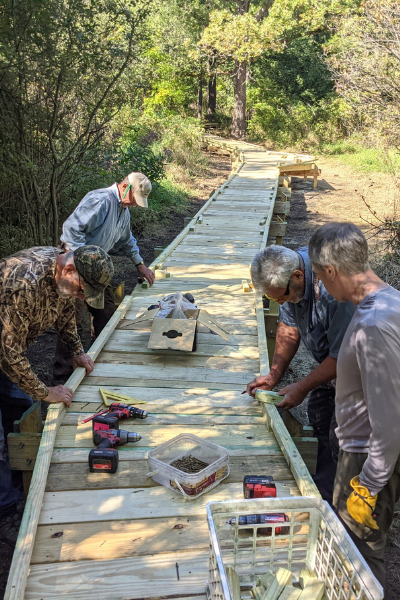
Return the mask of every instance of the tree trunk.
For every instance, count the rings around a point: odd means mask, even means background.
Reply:
[[[198,115],[197,115],[199,119],[202,119],[202,115],[203,97],[203,79],[201,76],[199,80],[198,95]]]
[[[234,102],[233,115],[231,129],[231,136],[236,139],[241,139],[245,136],[246,124],[246,90],[247,68],[247,61],[240,62],[236,60],[235,63],[235,70],[233,75],[234,97]]]
[[[54,171],[51,178],[50,188],[50,192],[51,198],[53,221],[52,228],[52,240],[54,245],[57,246],[59,240],[58,225],[58,211],[57,198],[56,179],[56,175]]]
[[[217,91],[216,87],[217,83],[217,78],[215,70],[215,66],[216,60],[215,58],[210,58],[208,64],[209,68],[208,69],[209,74],[208,85],[208,100],[207,115],[210,115],[211,117],[215,117],[216,109],[216,99]]]

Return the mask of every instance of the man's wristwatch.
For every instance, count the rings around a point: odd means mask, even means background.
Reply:
[[[136,269],[137,268],[141,265],[144,265],[144,262],[142,261],[138,262],[140,263],[135,264]]]

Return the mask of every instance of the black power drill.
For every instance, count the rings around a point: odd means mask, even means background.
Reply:
[[[93,419],[93,441],[97,448],[90,451],[89,456],[89,464],[90,472],[94,472],[103,471],[111,473],[116,473],[118,466],[118,452],[115,447],[129,443],[138,442],[142,437],[138,434],[118,429],[118,417],[110,415],[98,416]]]

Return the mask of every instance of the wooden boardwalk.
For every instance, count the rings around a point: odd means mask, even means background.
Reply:
[[[235,172],[154,264],[172,275],[167,279],[157,279],[153,288],[136,287],[131,297],[126,297],[112,320],[90,350],[96,360],[94,372],[86,378],[80,368],[66,384],[76,390],[71,407],[50,406],[11,570],[5,598],[35,600],[56,598],[105,600],[151,598],[203,598],[208,571],[208,536],[204,504],[212,500],[241,498],[244,474],[273,474],[280,496],[318,493],[274,406],[265,408],[242,392],[257,373],[268,373],[269,367],[262,301],[252,291],[244,293],[242,280],[250,281],[249,265],[255,253],[265,246],[272,229],[275,202],[287,201],[284,193],[279,196],[279,163],[308,165],[312,158],[269,153],[256,146],[204,136],[208,145],[229,150],[239,158]],[[148,478],[147,454],[151,449],[183,432],[189,432],[229,449],[231,475],[210,492],[191,502]],[[230,333],[229,343],[201,326],[196,353],[155,352],[147,349],[151,323],[129,325],[129,321],[164,295],[177,291],[192,292],[198,306],[217,318]],[[89,473],[87,461],[92,442],[91,423],[83,424],[82,420],[102,407],[99,386],[147,401],[148,420],[120,422],[121,428],[141,433],[141,442],[120,448],[120,467],[115,475]]]

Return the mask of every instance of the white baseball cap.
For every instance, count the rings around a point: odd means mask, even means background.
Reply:
[[[152,189],[151,181],[143,174],[139,172],[133,172],[128,175],[128,180],[131,186],[134,193],[135,200],[137,205],[147,209],[148,206],[148,197]]]

